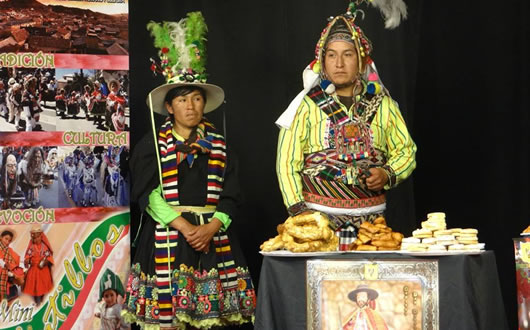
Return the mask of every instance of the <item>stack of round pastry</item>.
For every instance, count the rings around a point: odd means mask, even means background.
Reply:
[[[455,236],[458,243],[450,250],[455,251],[479,251],[485,248],[485,243],[479,243],[478,238],[478,230],[473,228],[462,229],[460,228],[453,229],[453,233]]]
[[[477,252],[485,248],[484,244],[478,242],[478,230],[471,228],[465,229],[457,228],[451,229],[446,227],[445,214],[441,212],[437,212],[428,214],[427,220],[421,223],[422,228],[412,231],[412,237],[403,238],[401,248],[401,250],[412,252],[443,252],[447,251],[472,252]]]
[[[276,250],[288,250],[292,252],[337,251],[339,240],[332,229],[329,226],[329,219],[318,211],[313,213],[289,217],[284,223],[277,226],[278,235],[264,242],[260,247],[262,251],[268,252]]]

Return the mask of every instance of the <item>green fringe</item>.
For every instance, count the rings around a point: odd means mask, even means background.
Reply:
[[[173,320],[173,325],[178,329],[185,329],[187,324],[200,329],[209,329],[216,326],[239,325],[250,322],[254,323],[255,319],[254,315],[245,317],[238,313],[226,316],[222,319],[217,319],[193,320],[188,314],[177,314],[176,319]],[[149,330],[157,330],[161,328],[158,324],[147,324],[141,321],[138,321],[135,315],[126,310],[122,310],[121,315],[125,322],[131,324],[136,322],[142,329]]]

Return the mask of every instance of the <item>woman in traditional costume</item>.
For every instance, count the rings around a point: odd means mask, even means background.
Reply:
[[[51,272],[51,268],[54,263],[53,256],[53,250],[49,241],[43,231],[41,227],[37,225],[31,229],[31,239],[26,250],[24,261],[26,268],[29,268],[27,272],[24,286],[23,293],[33,296],[36,305],[38,305],[42,302],[44,295],[50,292],[53,288],[53,281]]]
[[[224,102],[224,92],[220,87],[206,83],[204,45],[206,26],[200,12],[193,12],[177,23],[167,22],[160,24],[152,22],[147,26],[155,38],[155,44],[160,50],[161,64],[153,63],[152,69],[165,75],[167,83],[154,89],[148,96],[153,131],[140,141],[133,152],[131,160],[132,198],[140,207],[143,219],[135,245],[137,249],[126,291],[126,321],[138,323],[147,328],[184,328],[188,326],[204,329],[231,324],[239,324],[253,320],[255,307],[255,293],[250,275],[230,224],[236,214],[240,197],[237,175],[237,164],[233,154],[227,150],[224,138],[202,114],[215,110]],[[155,130],[153,111],[168,116],[162,126]]]
[[[0,302],[6,298],[9,302],[18,297],[18,289],[15,284],[19,285],[23,283],[23,270],[19,267],[20,257],[13,249],[9,247],[10,243],[14,240],[15,232],[8,229],[2,231],[0,235]]]

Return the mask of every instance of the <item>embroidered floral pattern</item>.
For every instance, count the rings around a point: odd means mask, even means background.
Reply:
[[[256,295],[250,275],[247,268],[236,267],[236,284],[229,288],[223,288],[217,269],[199,271],[182,264],[178,270],[174,270],[171,278],[172,290],[172,308],[174,317],[180,320],[179,315],[190,315],[194,326],[202,321],[217,319],[222,320],[229,317],[232,319],[236,314],[244,318],[252,317],[256,306]],[[148,324],[157,324],[159,317],[158,292],[159,290],[156,286],[156,276],[147,276],[140,271],[139,265],[135,264],[132,268],[127,284],[126,304],[128,313],[132,315],[137,322]]]

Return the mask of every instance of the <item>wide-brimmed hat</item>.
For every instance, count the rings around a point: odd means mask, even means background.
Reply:
[[[187,83],[182,82],[178,83],[167,83],[157,87],[150,92],[146,101],[151,110],[162,115],[167,115],[167,111],[164,102],[167,92],[176,87],[191,87],[193,86],[198,87],[204,90],[206,95],[206,102],[204,110],[204,114],[210,112],[218,108],[223,103],[225,95],[223,89],[216,85],[205,83]]]
[[[166,83],[153,89],[149,94],[146,101],[152,111],[166,116],[167,112],[164,102],[167,92],[174,88],[187,86],[192,87],[198,87],[204,90],[206,95],[205,114],[218,108],[224,102],[224,90],[218,86],[206,83],[206,39],[207,27],[201,12],[192,12],[178,22],[167,22],[157,23],[152,21],[146,26],[154,39],[154,44],[159,50],[160,62],[151,58],[151,70],[156,74],[162,74],[166,80]]]
[[[40,232],[42,233],[43,231],[41,226],[39,225],[33,225],[30,230],[30,233],[36,233]]]
[[[375,300],[378,296],[378,292],[373,289],[371,289],[368,285],[362,284],[348,294],[348,298],[353,301],[356,301],[356,297],[359,292],[366,292],[368,295],[368,299],[371,300]]]

